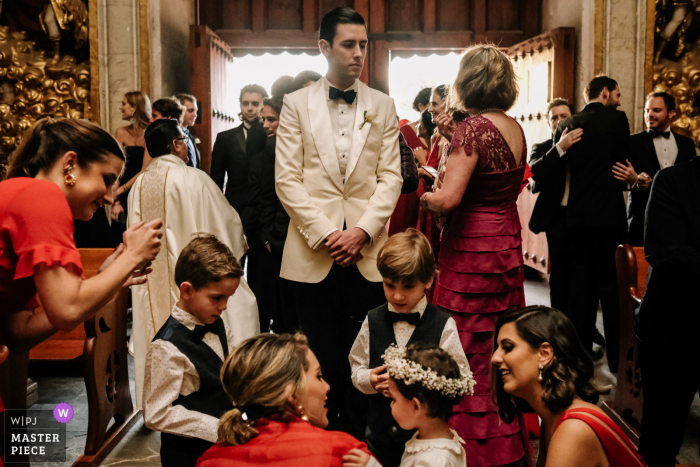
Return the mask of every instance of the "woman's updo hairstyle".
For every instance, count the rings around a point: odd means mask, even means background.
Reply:
[[[438,346],[417,343],[407,346],[405,359],[419,364],[425,369],[430,369],[439,376],[443,376],[449,379],[459,379],[462,374],[458,365],[448,352]],[[463,396],[446,396],[439,391],[429,389],[419,382],[409,385],[405,384],[403,380],[394,378],[394,382],[402,396],[409,400],[416,398],[427,407],[428,416],[434,418],[445,418],[448,413],[452,411],[453,406],[461,401]]]
[[[561,312],[552,308],[541,306],[529,306],[502,316],[497,322],[495,331],[496,347],[499,331],[506,323],[514,323],[518,335],[534,349],[539,349],[542,344],[549,343],[553,350],[552,360],[542,371],[543,402],[549,410],[556,413],[564,410],[571,405],[575,396],[594,404],[598,402],[599,395],[606,393],[608,389],[599,387],[593,382],[594,370],[593,361],[582,345],[570,320]],[[509,424],[516,416],[512,396],[505,392],[503,381],[498,371],[492,371],[491,390],[494,403],[499,407],[499,416]]]
[[[86,120],[70,119],[55,119],[46,117],[37,121],[24,132],[20,145],[11,156],[6,178],[25,177],[34,177],[42,170],[49,170],[60,156],[69,151],[76,151],[78,164],[83,168],[91,163],[104,161],[111,154],[125,161],[125,156],[121,146],[114,137],[97,125]]]
[[[467,49],[461,59],[457,78],[451,87],[448,102],[448,107],[456,109],[500,109],[506,111],[513,106],[518,96],[519,89],[515,72],[511,62],[507,56],[494,45],[487,44],[474,46]]]
[[[223,364],[221,371],[221,379],[225,390],[233,402],[234,408],[223,415],[219,422],[218,433],[218,441],[226,445],[243,445],[259,434],[252,424],[255,418],[265,418],[278,413],[284,420],[291,414],[299,416],[298,409],[288,401],[292,395],[299,399],[304,397],[308,389],[305,373],[309,367],[307,353],[309,349],[307,338],[302,334],[274,334],[264,333],[247,339],[234,349]],[[253,413],[259,416],[254,418]]]

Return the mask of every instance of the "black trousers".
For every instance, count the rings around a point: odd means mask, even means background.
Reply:
[[[261,332],[268,332],[270,329],[270,322],[273,317],[276,304],[275,297],[276,283],[276,279],[279,275],[279,269],[275,269],[275,262],[271,255],[259,240],[259,235],[256,233],[249,238],[249,249],[245,257],[247,257],[247,275],[248,283],[256,298],[259,312],[260,328]]]
[[[620,336],[619,303],[615,257],[615,252],[618,245],[624,241],[626,232],[620,229],[609,228],[591,229],[578,229],[568,228],[566,234],[571,243],[570,254],[571,258],[568,313],[586,350],[591,351],[599,300],[602,307],[608,364],[611,372],[617,373]]]
[[[382,283],[369,281],[363,277],[355,265],[345,268],[334,263],[328,275],[321,282],[313,284],[289,281],[289,286],[301,329],[308,337],[311,349],[319,360],[324,377],[330,386],[327,403],[329,424],[328,429],[344,431],[363,441],[367,420],[368,396],[362,393],[353,386],[351,379],[351,369],[348,357],[352,346],[369,311],[383,304],[385,300]]]
[[[566,206],[560,206],[556,215],[546,232],[549,253],[550,271],[549,284],[550,282],[550,293],[551,307],[556,309],[562,312],[568,316],[569,284],[569,280],[571,264],[571,257],[566,226]]]
[[[642,376],[643,402],[643,411],[639,452],[649,467],[674,467],[675,459],[683,443],[687,420],[695,394],[700,390],[700,373],[697,369],[697,363],[700,359],[700,352],[695,344],[695,338],[677,339],[673,341],[657,341],[640,343],[640,356]]]

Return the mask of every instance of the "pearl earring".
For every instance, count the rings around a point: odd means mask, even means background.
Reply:
[[[299,405],[298,408],[299,412],[301,416],[301,419],[307,422],[309,422],[309,418],[304,409],[302,405]]]
[[[539,371],[538,381],[543,381],[543,370],[544,368],[542,364],[540,364],[538,365]]]

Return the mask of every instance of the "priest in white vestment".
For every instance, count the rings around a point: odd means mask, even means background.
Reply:
[[[196,232],[211,233],[228,246],[239,261],[245,252],[246,243],[239,214],[233,209],[213,180],[204,171],[186,166],[188,151],[185,138],[176,120],[165,119],[152,122],[145,132],[146,146],[153,159],[143,174],[138,177],[130,192],[128,202],[128,225],[159,218],[164,222],[162,248],[152,266],[153,270],[146,284],[132,287],[133,321],[130,349],[134,355],[137,407],[141,408],[146,356],[153,338],[168,318],[174,305],[179,300],[179,290],[174,281],[175,265],[180,253]],[[235,345],[259,332],[258,311],[255,296],[243,278],[238,289],[228,302],[228,306],[222,317],[233,332]]]

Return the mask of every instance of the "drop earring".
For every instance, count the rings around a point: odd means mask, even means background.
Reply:
[[[539,371],[538,381],[543,381],[543,370],[544,368],[542,364],[540,364],[538,365]]]
[[[302,405],[299,405],[298,408],[302,421],[303,419],[305,422],[309,422],[309,418],[304,409]]]
[[[64,184],[67,186],[72,186],[76,184],[77,178],[71,173],[69,173],[73,170],[73,166],[70,164],[65,166],[63,170],[67,172],[69,172],[65,175],[64,180]]]

